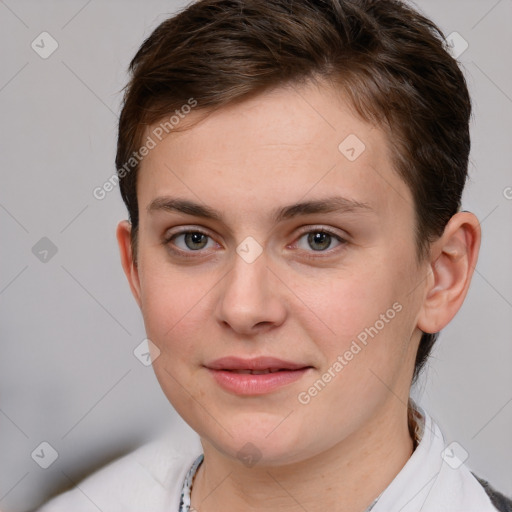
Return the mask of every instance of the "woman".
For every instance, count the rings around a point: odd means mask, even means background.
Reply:
[[[134,57],[120,120],[116,166],[130,220],[119,223],[117,234],[123,268],[144,319],[154,370],[166,397],[192,430],[177,431],[122,458],[40,509],[44,512],[64,510],[140,511],[301,510],[464,512],[511,510],[511,501],[474,476],[466,466],[467,451],[457,443],[445,444],[440,428],[408,395],[441,329],[449,323],[463,303],[476,264],[481,236],[478,218],[460,208],[467,173],[471,103],[463,74],[444,46],[442,34],[433,23],[401,2],[390,0],[271,1],[207,0],[194,3],[156,28]]]

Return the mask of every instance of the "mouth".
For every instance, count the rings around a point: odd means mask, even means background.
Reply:
[[[271,373],[275,373],[285,371],[297,371],[301,369],[293,370],[285,368],[281,368],[283,369],[274,369],[258,370],[244,369],[246,370],[238,369],[239,370],[231,369],[223,369],[223,371],[228,371],[232,373],[241,374],[262,375]],[[309,367],[304,367],[304,369],[307,368],[311,368]]]
[[[300,370],[313,367],[311,365],[290,361],[268,356],[263,356],[250,359],[246,359],[234,356],[228,356],[212,361],[204,366],[212,370],[220,370],[241,373],[263,374],[268,373],[272,373],[282,371],[289,371]]]
[[[206,366],[215,381],[225,390],[238,395],[261,395],[270,393],[298,381],[306,375],[313,366],[305,364],[287,361],[271,357],[261,357],[248,360],[235,357],[228,357],[219,359],[210,363]]]

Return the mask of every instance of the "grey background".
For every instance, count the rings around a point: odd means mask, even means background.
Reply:
[[[117,116],[129,60],[154,27],[185,2],[171,1],[0,1],[0,36],[3,62],[0,71],[1,150],[0,221],[1,225],[0,308],[0,509],[24,512],[103,464],[145,442],[169,422],[181,421],[162,393],[151,369],[135,359],[133,351],[145,337],[141,316],[121,270],[115,239],[116,223],[127,216],[117,188],[99,202],[91,193],[114,173]],[[511,367],[512,287],[512,199],[512,150],[512,31],[512,0],[419,0],[414,4],[437,22],[447,35],[457,30],[470,45],[459,59],[464,67],[474,102],[471,178],[462,207],[474,212],[482,222],[483,244],[468,298],[451,324],[443,332],[428,369],[414,393],[443,428],[447,442],[457,441],[469,452],[468,466],[502,491],[512,495],[512,376]],[[48,31],[60,46],[48,59],[42,59],[30,46],[42,31]],[[53,445],[60,457],[47,469],[40,468],[30,455],[44,441]],[[31,250],[45,236],[57,247],[57,253],[42,263]]]

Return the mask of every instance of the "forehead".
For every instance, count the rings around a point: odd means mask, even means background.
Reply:
[[[330,86],[311,84],[300,86],[279,87],[240,103],[223,107],[205,117],[200,110],[184,116],[177,131],[172,131],[150,151],[141,163],[137,186],[140,209],[147,209],[159,196],[179,196],[207,204],[216,210],[236,206],[239,213],[260,215],[263,210],[275,212],[276,206],[294,203],[303,198],[311,199],[337,195],[368,205],[380,213],[398,213],[412,215],[412,198],[409,189],[393,169],[391,142],[382,128],[370,124],[357,117],[346,100]],[[147,130],[146,136],[151,136],[156,124]]]

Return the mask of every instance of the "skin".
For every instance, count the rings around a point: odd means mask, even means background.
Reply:
[[[477,218],[467,211],[455,214],[423,263],[417,260],[414,233],[414,208],[411,192],[392,168],[389,142],[384,131],[357,118],[344,99],[325,83],[309,84],[298,87],[280,87],[238,104],[224,107],[202,119],[196,111],[185,119],[198,123],[164,138],[142,162],[137,187],[140,218],[136,266],[130,249],[130,222],[120,221],[117,232],[122,264],[135,298],[143,314],[147,335],[161,352],[152,363],[160,385],[174,408],[201,437],[205,458],[193,483],[192,504],[198,511],[363,511],[389,484],[411,456],[413,445],[407,427],[407,402],[421,330],[434,333],[444,328],[458,311],[466,295],[479,250],[481,235]],[[228,354],[246,358],[268,355],[314,366],[302,379],[263,396],[237,396],[220,388],[203,365]],[[374,325],[397,302],[403,307],[307,405],[296,398],[321,378],[364,329]],[[336,196],[369,204],[372,210],[305,214],[275,223],[270,214],[278,207]],[[223,220],[213,220],[173,211],[147,209],[156,197],[185,198],[218,211]],[[350,134],[355,134],[367,147],[355,161],[349,161],[337,147]],[[248,264],[235,250],[250,235],[264,250],[254,262]],[[247,442],[255,446],[260,459],[250,468],[236,455]],[[207,238],[185,239],[184,235],[165,242],[180,229],[206,232]],[[318,233],[320,227],[336,235],[320,243],[308,242],[308,233]]]

